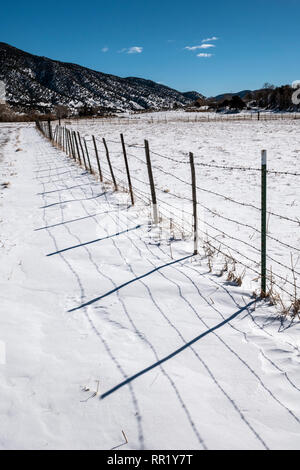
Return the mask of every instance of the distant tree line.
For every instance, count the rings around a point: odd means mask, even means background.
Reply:
[[[105,117],[113,115],[113,111],[111,108],[97,107],[93,107],[85,105],[79,107],[75,110],[63,105],[57,105],[53,108],[48,108],[44,107],[39,109],[19,106],[19,108],[8,103],[2,104],[0,102],[0,122],[27,122],[39,120],[47,120],[64,119],[73,117],[77,117],[81,118],[86,117]]]
[[[278,87],[269,84],[265,84],[263,88],[250,93],[243,98],[250,104],[262,108],[281,111],[300,110],[300,106],[292,103],[292,96],[295,90],[290,85],[286,85]]]
[[[251,109],[256,108],[277,111],[300,111],[300,105],[294,104],[292,100],[292,96],[295,91],[295,89],[288,85],[277,87],[266,82],[262,88],[248,93],[241,98],[239,95],[229,95],[225,99],[217,101],[215,98],[199,99],[192,105],[196,108],[201,108],[206,106],[212,109],[220,111],[226,109],[234,110]]]
[[[34,111],[34,110],[23,113],[17,112],[13,108],[6,104],[0,104],[0,122],[33,122],[39,119],[42,120],[55,119],[55,115],[50,113],[39,113]]]

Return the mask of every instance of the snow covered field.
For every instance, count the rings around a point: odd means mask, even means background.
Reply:
[[[140,201],[135,208],[128,208],[128,193],[113,193],[110,185],[100,183],[47,141],[31,125],[0,125],[1,200],[1,275],[0,340],[6,345],[6,362],[0,365],[0,449],[111,449],[124,443],[124,432],[128,442],[119,449],[300,449],[300,420],[299,323],[280,325],[275,308],[253,300],[252,292],[258,284],[248,272],[241,288],[218,276],[217,261],[210,273],[205,256],[191,257],[191,240],[173,242],[171,251],[165,230],[159,243],[149,230],[149,209]],[[260,167],[260,149],[268,149],[270,169],[297,172],[300,145],[297,121],[250,123],[182,123],[126,125],[109,123],[81,124],[78,130],[89,139],[92,133],[99,139],[106,136],[118,178],[125,178],[118,133],[123,132],[128,150],[135,188],[148,195],[148,187],[139,181],[147,181],[144,166],[136,157],[143,159],[143,139],[148,137],[152,151],[185,162],[187,151],[193,151],[197,162],[223,165]],[[198,166],[197,185],[206,190],[213,190],[243,202],[259,205],[259,172],[238,172]],[[191,212],[190,201],[177,200],[171,193],[190,198],[190,187],[171,177],[171,173],[189,182],[189,166],[152,154],[153,164],[166,173],[154,172],[162,211],[175,211],[174,218],[184,218],[188,233],[190,221],[183,210]],[[299,187],[296,176],[269,175],[269,210],[295,220],[299,211]],[[198,201],[215,212],[259,228],[259,212],[248,207],[236,205],[205,191],[198,191]],[[250,248],[236,240],[243,240],[259,247],[258,235],[218,217],[203,209],[201,219],[238,239],[225,238],[231,247],[249,256]],[[270,215],[269,234],[297,248],[299,244],[299,224]],[[290,252],[269,240],[270,255],[285,264],[289,262]],[[100,396],[145,368],[149,370],[100,400]],[[252,247],[251,258],[259,260],[258,252]],[[191,346],[180,348],[197,337]],[[171,356],[161,364],[156,363],[167,356]]]
[[[220,249],[225,254],[221,257],[214,256],[212,261],[215,268],[221,270],[226,256],[231,257],[238,263],[237,273],[245,276],[243,284],[255,291],[259,285],[260,241],[260,177],[261,150],[266,149],[268,157],[268,168],[271,172],[268,177],[268,236],[267,245],[269,277],[273,283],[273,290],[278,291],[287,304],[294,295],[294,277],[292,272],[291,255],[295,273],[296,282],[299,287],[300,271],[299,243],[300,239],[299,218],[300,190],[299,182],[300,176],[299,154],[300,150],[299,120],[227,122],[182,122],[188,112],[145,114],[138,116],[129,116],[129,120],[87,121],[71,122],[70,126],[89,139],[92,133],[98,138],[98,147],[104,167],[108,171],[101,137],[105,137],[111,153],[111,158],[118,180],[126,180],[120,141],[120,133],[124,134],[134,186],[144,198],[149,198],[149,189],[143,144],[145,138],[149,141],[160,208],[164,214],[180,222],[184,219],[184,226],[189,233],[192,225],[191,213],[192,209],[188,152],[193,152],[195,157],[200,217],[200,234],[204,240],[209,240],[214,250]],[[88,144],[93,165],[96,169],[93,146],[91,140]],[[246,171],[230,169],[235,167],[252,168]]]

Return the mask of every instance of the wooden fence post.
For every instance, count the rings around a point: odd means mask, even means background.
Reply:
[[[262,150],[261,155],[261,296],[263,299],[266,295],[266,243],[267,221],[267,154],[266,150]]]
[[[198,226],[197,209],[197,205],[196,184],[195,168],[194,163],[194,155],[190,151],[189,155],[191,171],[192,187],[193,210],[193,221],[194,243],[194,255],[198,255]]]
[[[125,162],[126,171],[127,175],[128,183],[130,194],[131,200],[131,204],[134,205],[134,198],[131,180],[127,156],[125,144],[123,134],[120,134],[123,152],[123,154]]]
[[[50,119],[48,119],[48,128],[49,140],[53,141],[52,140],[52,131],[51,126]]]
[[[87,170],[87,166],[85,156],[84,151],[81,140],[80,133],[77,131],[78,138],[82,154],[85,168],[85,170]]]
[[[68,154],[71,158],[71,148],[69,136],[69,131],[66,127],[66,137],[68,145]]]
[[[69,135],[71,147],[73,159],[76,161],[76,157],[74,144],[73,131],[69,131]]]
[[[56,126],[54,130],[53,137],[54,144],[56,144],[56,140],[57,126]]]
[[[66,129],[66,137],[67,147],[66,152],[70,157],[71,155],[70,142],[69,140],[68,129]]]
[[[69,144],[67,136],[67,127],[65,127],[65,135],[66,149],[65,151],[68,155],[69,151]]]
[[[63,137],[63,151],[65,151],[65,127],[62,127]]]
[[[69,143],[68,139],[67,130],[65,126],[65,137],[66,147],[65,152],[68,156],[69,154]]]
[[[91,175],[93,172],[90,159],[88,150],[85,138],[83,138],[86,152],[87,157],[90,171]]]
[[[95,138],[94,135],[92,137],[94,145],[95,152],[96,156],[97,163],[99,174],[100,180],[102,183],[103,179],[100,163],[98,152],[98,151]]]
[[[150,155],[149,144],[147,140],[144,141],[145,146],[145,150],[147,167],[150,186],[151,192],[152,201],[153,209],[153,216],[154,224],[157,225],[159,221],[158,216],[158,210],[156,197],[155,188],[152,170]]]
[[[69,131],[69,137],[71,149],[72,156],[75,161],[76,161],[76,157],[74,143],[72,132],[73,131]]]
[[[105,147],[106,153],[106,155],[110,171],[111,175],[115,190],[117,191],[118,189],[114,174],[110,159],[109,152],[105,138],[103,138],[103,143]]]
[[[76,147],[78,157],[79,161],[79,164],[82,165],[82,163],[80,155],[78,143],[76,135],[76,134],[75,130],[73,134],[74,135],[74,139]]]
[[[70,148],[70,152],[71,152],[70,156],[75,160],[74,153],[73,144],[71,136],[71,131],[68,131],[69,140]]]

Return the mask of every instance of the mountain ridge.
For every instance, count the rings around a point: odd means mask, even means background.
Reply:
[[[72,63],[59,61],[42,56],[37,56],[0,41],[0,80],[4,81],[6,85],[7,101],[11,106],[22,109],[45,111],[53,110],[57,106],[64,106],[75,111],[82,107],[97,108],[101,110],[114,111],[172,108],[175,104],[184,106],[193,102],[188,94],[198,92],[188,92],[182,93],[165,85],[159,84],[151,80],[135,77],[124,78],[94,70]]]
[[[216,96],[213,98],[217,101],[225,100],[226,99],[230,99],[234,96],[238,96],[241,98],[243,98],[248,94],[254,91],[252,90],[244,90],[237,92],[233,92],[223,93]]]

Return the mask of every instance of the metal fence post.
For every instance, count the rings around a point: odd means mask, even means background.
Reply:
[[[196,180],[194,162],[194,155],[190,151],[189,155],[191,171],[192,187],[193,210],[193,218],[194,224],[193,222],[194,240],[194,255],[198,255],[198,225],[197,210],[197,206],[196,185]]]
[[[267,154],[266,150],[262,150],[261,155],[261,297],[265,297],[266,293],[266,243],[267,221]]]

